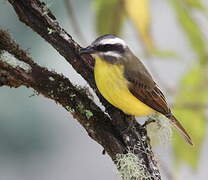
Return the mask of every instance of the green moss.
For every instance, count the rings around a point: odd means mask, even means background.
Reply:
[[[87,119],[90,119],[93,115],[93,114],[90,110],[86,109],[85,109],[84,105],[80,102],[80,104],[79,102],[77,106],[80,113],[85,115]]]
[[[84,114],[85,113],[84,110],[84,106],[80,101],[77,106],[80,113]]]
[[[66,106],[65,109],[71,113],[75,112],[75,111],[72,107],[68,106]]]
[[[71,100],[73,98],[77,96],[74,94],[70,94],[70,96]]]
[[[85,110],[85,114],[88,120],[89,119],[93,116],[93,113],[89,110]]]
[[[47,29],[49,35],[55,32],[56,31],[50,28],[48,26]]]

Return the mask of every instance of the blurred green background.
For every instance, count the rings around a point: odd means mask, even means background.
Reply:
[[[165,147],[160,144],[154,146],[163,178],[169,180],[195,179],[206,180],[208,176],[207,166],[208,154],[207,122],[208,118],[208,34],[208,0],[101,0],[62,0],[58,1],[46,0],[47,7],[51,9],[60,23],[74,39],[83,46],[87,45],[99,35],[110,33],[119,35],[126,41],[137,56],[141,58],[165,93],[176,115],[184,125],[192,137],[195,144],[194,148],[187,145],[181,137],[174,133],[172,139]],[[84,130],[63,108],[52,101],[36,95],[35,91],[23,87],[16,89],[1,87],[0,92],[0,180],[47,180],[90,179],[109,180],[118,179],[117,170],[108,156],[102,156],[102,147],[89,138]],[[87,86],[86,82],[78,75],[74,71],[56,51],[47,43],[29,28],[19,22],[13,9],[7,1],[0,0],[0,28],[7,29],[21,46],[29,51],[33,59],[41,65],[65,75],[74,83]]]

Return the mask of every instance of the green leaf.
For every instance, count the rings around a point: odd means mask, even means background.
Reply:
[[[160,50],[156,49],[151,52],[153,56],[159,57],[162,58],[172,58],[179,59],[179,56],[176,52],[168,50]]]
[[[185,78],[183,79],[181,88],[180,92],[176,98],[175,105],[173,110],[175,115],[182,123],[187,131],[190,135],[194,143],[194,147],[192,147],[184,141],[184,139],[179,136],[178,133],[175,133],[173,139],[173,145],[175,160],[177,166],[183,162],[188,164],[195,168],[197,167],[200,153],[203,141],[204,141],[205,135],[206,120],[205,117],[205,108],[202,107],[207,102],[208,96],[208,90],[204,87],[205,83],[205,74],[204,69],[200,66],[195,66],[193,70],[186,74]]]
[[[150,1],[148,0],[124,0],[125,12],[126,10],[128,18],[132,21],[132,22],[140,38],[143,42],[144,46],[145,46],[146,50],[150,52],[155,50],[155,46],[154,43],[150,29],[151,22],[150,9]]]
[[[118,34],[122,31],[121,30],[124,20],[124,13],[122,5],[121,0],[94,0],[96,11],[96,30],[99,35],[108,34]]]
[[[149,0],[123,0],[126,14],[128,19],[131,21],[138,35],[139,39],[139,41],[142,41],[142,44],[144,48],[146,55],[150,55],[162,57],[172,57],[176,55],[172,52],[168,50],[160,50],[155,43],[151,30],[151,22],[152,24],[151,17],[151,7],[150,5],[151,1]]]
[[[208,10],[207,9],[204,4],[203,4],[201,0],[184,0],[184,4],[185,3],[189,6],[196,9],[204,11]]]
[[[187,8],[186,2],[185,4],[184,1],[178,0],[169,0],[169,1],[175,10],[178,19],[180,24],[189,40],[191,46],[198,56],[201,64],[207,63],[206,62],[208,58],[207,49],[206,45],[205,38],[202,33],[199,26],[196,21],[192,16],[191,14],[191,10],[188,6]]]

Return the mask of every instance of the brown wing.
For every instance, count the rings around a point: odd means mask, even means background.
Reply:
[[[170,114],[170,110],[166,102],[165,98],[163,94],[146,69],[143,64],[140,64],[136,63],[133,68],[131,67],[127,67],[125,70],[125,76],[129,83],[129,89],[132,94],[145,104],[149,106],[158,112],[159,112],[166,116],[166,115]]]
[[[169,119],[171,120],[171,122],[181,134],[189,144],[193,145],[192,141],[190,137],[186,131],[177,119],[172,115],[171,111],[168,106],[165,98],[163,94],[156,83],[154,81],[151,76],[146,69],[143,64],[139,61],[138,63],[135,63],[133,68],[127,66],[124,72],[124,74],[129,83],[129,91],[139,100],[150,107],[158,112],[159,112],[164,115]]]
[[[168,115],[170,113],[170,109],[169,109],[164,96],[160,90],[157,86],[156,84],[154,88],[146,87],[141,87],[142,85],[139,87],[134,84],[130,83],[132,84],[129,84],[129,89],[132,94],[145,104],[149,106],[158,112],[162,113],[164,115]]]

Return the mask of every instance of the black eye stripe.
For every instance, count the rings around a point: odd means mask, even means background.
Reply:
[[[120,53],[123,53],[124,51],[124,49],[122,45],[118,44],[107,44],[105,45],[99,45],[95,47],[95,50],[103,52],[112,51],[116,51]]]

